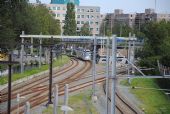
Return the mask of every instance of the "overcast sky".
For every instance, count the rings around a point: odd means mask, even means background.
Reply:
[[[110,13],[114,11],[114,9],[123,9],[125,13],[144,12],[145,7],[146,8],[155,8],[155,1],[156,1],[156,11],[160,13],[169,13],[170,15],[170,0],[85,0],[80,0],[80,5],[85,6],[100,6],[101,10],[101,13]],[[51,0],[39,0],[43,3],[49,4]],[[35,2],[37,0],[28,0],[31,2]]]

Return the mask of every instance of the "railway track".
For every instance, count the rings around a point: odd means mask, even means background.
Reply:
[[[41,81],[37,80],[39,81],[37,85],[37,83],[38,82],[34,81],[32,82],[36,82],[36,84],[31,85],[32,89],[31,88],[32,92],[25,89],[21,91],[19,92],[21,92],[21,96],[23,96],[28,97],[24,101],[20,103],[20,106],[22,109],[26,101],[29,101],[32,107],[34,107],[40,104],[41,103],[42,103],[41,101],[45,102],[46,98],[47,100],[48,92],[48,82],[47,84],[42,86],[38,86],[40,82],[41,84],[42,82],[42,80],[45,81],[42,79],[40,79]],[[91,68],[91,63],[89,62],[85,62],[85,65],[79,69],[79,70],[74,73],[70,74],[68,77],[63,80],[59,82],[54,82],[53,85],[58,84],[59,86],[59,91],[63,91],[64,89],[64,85],[67,84],[71,83],[71,82],[80,77]],[[17,106],[12,106],[11,111],[15,113],[17,108]],[[13,99],[16,99],[16,94],[12,94],[14,95]],[[70,65],[75,67],[73,67],[74,69],[77,65],[77,62],[76,65]],[[61,72],[65,73],[65,72],[67,72],[62,70]],[[72,68],[68,68],[70,69],[68,71],[72,70]],[[6,114],[5,110],[3,113],[4,114]],[[54,75],[53,73],[53,76],[54,77],[57,77],[55,76]],[[17,88],[16,90],[13,91],[16,91],[17,90],[18,92]],[[60,73],[60,74],[61,75],[63,73]],[[35,92],[34,90],[35,88]],[[37,90],[38,88],[38,92]]]
[[[116,95],[116,108],[120,114],[138,114],[136,110],[134,109],[121,97],[120,96],[118,92],[117,91],[115,97]],[[103,85],[103,89],[105,94],[106,94],[105,85],[104,83]],[[108,98],[111,103],[111,99],[109,96]]]
[[[32,81],[30,81],[23,85],[23,87],[21,87],[18,85],[16,85],[12,93],[13,93],[12,96],[13,99],[16,99],[17,92],[21,93],[21,96],[26,96],[27,98],[21,102],[19,106],[20,108],[20,114],[22,114],[24,110],[24,106],[26,101],[29,101],[31,105],[31,108],[33,108],[43,103],[48,101],[48,83],[44,85],[41,85],[41,83],[44,83],[48,81],[48,80],[49,79],[44,76],[40,77],[42,78],[39,77]],[[64,93],[64,85],[67,84],[68,84],[74,81],[79,81],[76,79],[81,79],[82,74],[83,74],[88,71],[91,67],[91,63],[86,61],[84,67],[80,68],[76,73],[71,74],[66,78],[61,81],[53,83],[53,88],[55,84],[59,85],[59,96],[63,95]],[[119,96],[117,92],[116,94],[116,98],[119,99],[119,103],[117,103],[116,107],[119,111],[122,114],[138,114],[133,112],[135,112],[136,111],[132,109],[134,108],[131,108],[131,113],[130,111],[127,112],[128,109],[130,109],[130,106],[120,97]],[[63,70],[62,71],[58,71],[53,74],[53,78],[55,78],[61,75],[66,72],[70,71],[71,70],[79,64],[77,60],[71,60],[71,61],[70,65]],[[69,92],[73,92],[77,90],[79,90],[88,86],[92,85],[92,81],[88,81],[88,82],[70,87],[69,88]],[[96,83],[100,83],[106,80],[104,79],[106,78],[100,78],[96,80]],[[17,106],[16,105],[11,108],[12,113],[16,113]],[[3,90],[3,95],[7,94],[5,90]],[[121,107],[126,107],[121,105],[124,104],[126,105],[127,109]],[[7,101],[7,97],[6,99],[2,101],[5,102]],[[2,114],[6,114],[5,110]],[[126,111],[122,111],[122,109],[125,110],[126,110]],[[49,74],[45,75],[48,76],[48,75]],[[31,89],[31,90],[29,89],[30,87]],[[29,91],[27,90],[28,88],[29,90]],[[29,85],[28,87],[26,86]]]
[[[47,74],[40,76],[33,79],[34,80],[29,80],[26,82],[18,84],[12,86],[12,92],[11,99],[15,99],[18,93],[20,93],[21,96],[27,95],[29,92],[30,91],[26,91],[24,90],[29,90],[31,88],[35,88],[40,86],[45,82],[47,82],[49,78],[48,75],[50,74]],[[53,78],[60,76],[60,75],[73,69],[77,66],[78,66],[78,62],[79,61],[75,60],[72,59],[70,64],[62,70],[58,71],[54,71],[53,76]],[[1,98],[2,98],[0,102],[1,103],[7,101],[7,93],[8,95],[7,87],[5,90],[4,88],[1,92]]]
[[[138,112],[131,106],[130,105],[128,102],[128,101],[125,100],[120,94],[116,88],[116,93],[115,97],[117,98],[115,98],[116,104],[116,108],[120,114],[138,114]],[[106,83],[104,83],[103,86],[104,93],[106,94],[106,89],[105,91],[106,85]],[[124,70],[120,70],[118,71],[120,75],[120,73],[123,73],[124,75],[125,71]],[[108,97],[108,98],[111,103],[111,97]],[[111,94],[110,92],[109,96]]]

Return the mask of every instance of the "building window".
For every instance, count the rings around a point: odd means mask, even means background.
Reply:
[[[84,18],[84,15],[81,15],[81,18]]]
[[[81,12],[84,12],[84,9],[81,9]]]
[[[96,28],[96,31],[99,31],[99,28]]]
[[[77,18],[80,18],[80,15],[77,15]]]
[[[65,15],[67,14],[63,14],[63,17],[67,16]]]
[[[93,9],[90,9],[90,12],[93,12]]]
[[[100,24],[98,23],[100,22],[95,22],[96,25]]]
[[[60,17],[60,14],[57,14],[57,17]]]
[[[80,31],[80,27],[77,27],[77,31]]]
[[[53,7],[53,10],[56,10],[56,7]]]
[[[94,17],[92,14],[91,16],[92,20]]]
[[[90,31],[93,31],[93,28],[90,28]]]
[[[90,24],[92,25],[93,23],[91,20]]]
[[[84,21],[81,21],[81,24],[84,24]]]
[[[80,9],[77,9],[77,12],[80,12]]]
[[[77,24],[80,24],[80,21],[77,21]]]
[[[64,8],[63,6],[63,10],[66,10],[65,6]]]
[[[87,18],[90,18],[89,14],[88,16],[87,14]]]
[[[85,22],[88,24],[90,24],[90,22],[88,21]]]
[[[60,7],[57,7],[57,10],[60,10]]]
[[[52,10],[51,7],[48,7],[49,10]]]
[[[98,8],[97,7],[96,12],[100,12],[100,9]]]

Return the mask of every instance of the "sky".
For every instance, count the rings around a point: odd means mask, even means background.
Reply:
[[[161,13],[169,13],[170,15],[170,0],[85,0],[80,0],[80,5],[83,6],[99,6],[101,9],[101,13],[113,13],[114,11],[114,9],[123,9],[124,11],[124,13],[133,13],[137,12],[139,13],[144,12],[146,8],[151,8],[155,9],[155,1],[156,1],[156,12]],[[51,0],[39,0],[43,3],[49,4]],[[35,2],[37,0],[28,0],[31,2]]]

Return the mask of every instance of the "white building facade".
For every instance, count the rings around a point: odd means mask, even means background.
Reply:
[[[90,30],[92,35],[94,35],[98,36],[100,31],[99,28],[100,30],[101,20],[102,22],[100,11],[100,7],[94,6],[75,6],[76,15],[77,31],[78,32],[80,31],[82,26],[86,23],[88,23],[90,27],[89,26],[89,30]],[[46,6],[49,10],[51,14],[52,13],[54,16],[56,20],[57,18],[60,22],[63,28],[65,19],[67,9],[67,5],[63,4],[46,4]]]

